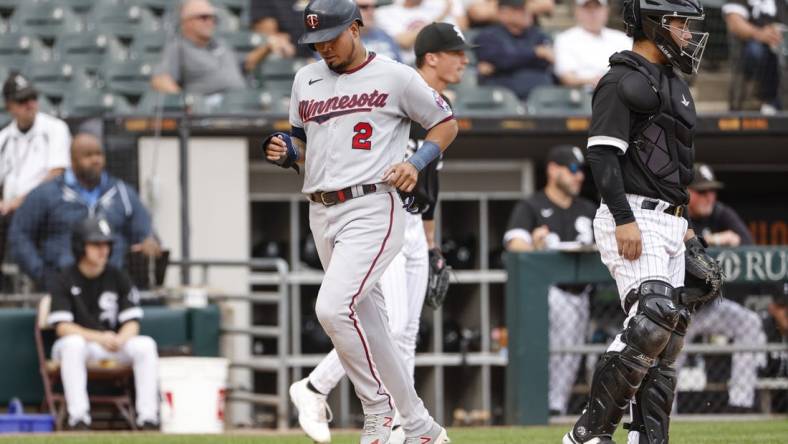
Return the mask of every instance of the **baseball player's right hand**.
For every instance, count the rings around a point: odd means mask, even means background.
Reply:
[[[109,331],[104,331],[100,333],[97,341],[102,347],[111,352],[117,352],[120,348],[120,342],[116,333]]]
[[[616,226],[615,234],[618,250],[618,254],[626,259],[631,261],[639,258],[642,252],[642,242],[641,233],[636,222],[632,222]]]
[[[280,136],[271,137],[271,138],[265,148],[266,159],[272,162],[276,162],[286,155],[287,147],[285,142]]]
[[[412,163],[406,161],[392,165],[385,173],[382,180],[402,191],[409,192],[413,190],[418,180],[418,171]]]

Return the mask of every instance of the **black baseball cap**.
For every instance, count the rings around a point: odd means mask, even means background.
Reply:
[[[696,191],[718,190],[723,188],[724,184],[716,179],[713,171],[708,164],[700,163],[696,163],[693,168],[694,172],[693,181],[689,184],[689,188]]]
[[[433,53],[445,51],[449,51],[468,50],[477,47],[468,43],[460,30],[457,26],[447,23],[442,23],[435,22],[424,27],[417,35],[414,46],[415,56],[420,57],[427,53]]]
[[[31,81],[21,74],[12,72],[3,84],[3,96],[6,101],[23,102],[27,100],[37,98],[38,92],[34,87]]]
[[[553,162],[559,165],[571,168],[574,164],[576,169],[583,168],[585,161],[582,151],[579,147],[571,145],[558,145],[553,147],[548,151],[546,163]]]

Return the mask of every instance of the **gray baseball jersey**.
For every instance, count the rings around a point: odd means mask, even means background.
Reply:
[[[307,148],[303,192],[332,191],[355,185],[378,183],[389,166],[402,161],[409,134],[411,119],[428,129],[453,117],[452,110],[439,94],[427,85],[414,69],[385,57],[370,53],[366,62],[353,70],[340,74],[334,72],[322,61],[305,66],[296,74],[291,96],[290,121],[295,135],[305,139]]]

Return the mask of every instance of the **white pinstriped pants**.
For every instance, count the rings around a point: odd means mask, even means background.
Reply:
[[[642,253],[638,259],[631,261],[619,256],[615,233],[615,222],[608,206],[603,203],[597,211],[594,221],[594,229],[596,241],[603,263],[607,266],[617,285],[622,307],[626,296],[630,290],[638,288],[643,281],[658,280],[669,284],[674,287],[683,286],[685,273],[684,239],[687,229],[687,221],[683,218],[674,216],[663,212],[670,204],[660,200],[655,210],[641,209],[644,200],[653,201],[657,199],[627,194],[627,199],[632,210],[641,233],[642,243]],[[625,346],[620,332],[609,346],[607,351],[622,351]],[[630,309],[624,322],[624,330],[637,312],[637,302]],[[639,432],[631,430],[628,434],[628,443],[639,443]]]
[[[721,298],[704,306],[694,313],[684,341],[689,344],[698,335],[714,334],[726,336],[733,339],[737,345],[765,345],[767,339],[763,330],[761,318],[753,311],[731,300]],[[754,404],[755,392],[755,387],[757,380],[757,368],[766,364],[766,353],[746,352],[739,352],[732,355],[731,377],[728,384],[729,404],[738,407],[752,408]],[[681,354],[677,362],[677,367],[681,367],[686,359],[685,354]]]
[[[412,380],[414,376],[416,343],[421,312],[426,292],[428,273],[428,248],[422,222],[420,215],[407,214],[403,247],[382,275],[379,282],[384,296],[392,338],[403,354],[406,367]],[[322,393],[327,394],[331,392],[346,374],[338,358],[336,350],[332,350],[309,375],[309,380],[316,389]]]

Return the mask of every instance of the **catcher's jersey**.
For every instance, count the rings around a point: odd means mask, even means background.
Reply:
[[[388,167],[403,160],[412,120],[429,129],[446,120],[454,118],[451,109],[444,99],[428,85],[414,69],[385,57],[370,53],[366,62],[353,70],[339,74],[329,69],[323,60],[300,69],[295,77],[291,98],[290,119],[294,135],[306,141],[305,177],[302,192],[307,193],[339,190],[354,185],[379,183]]]

